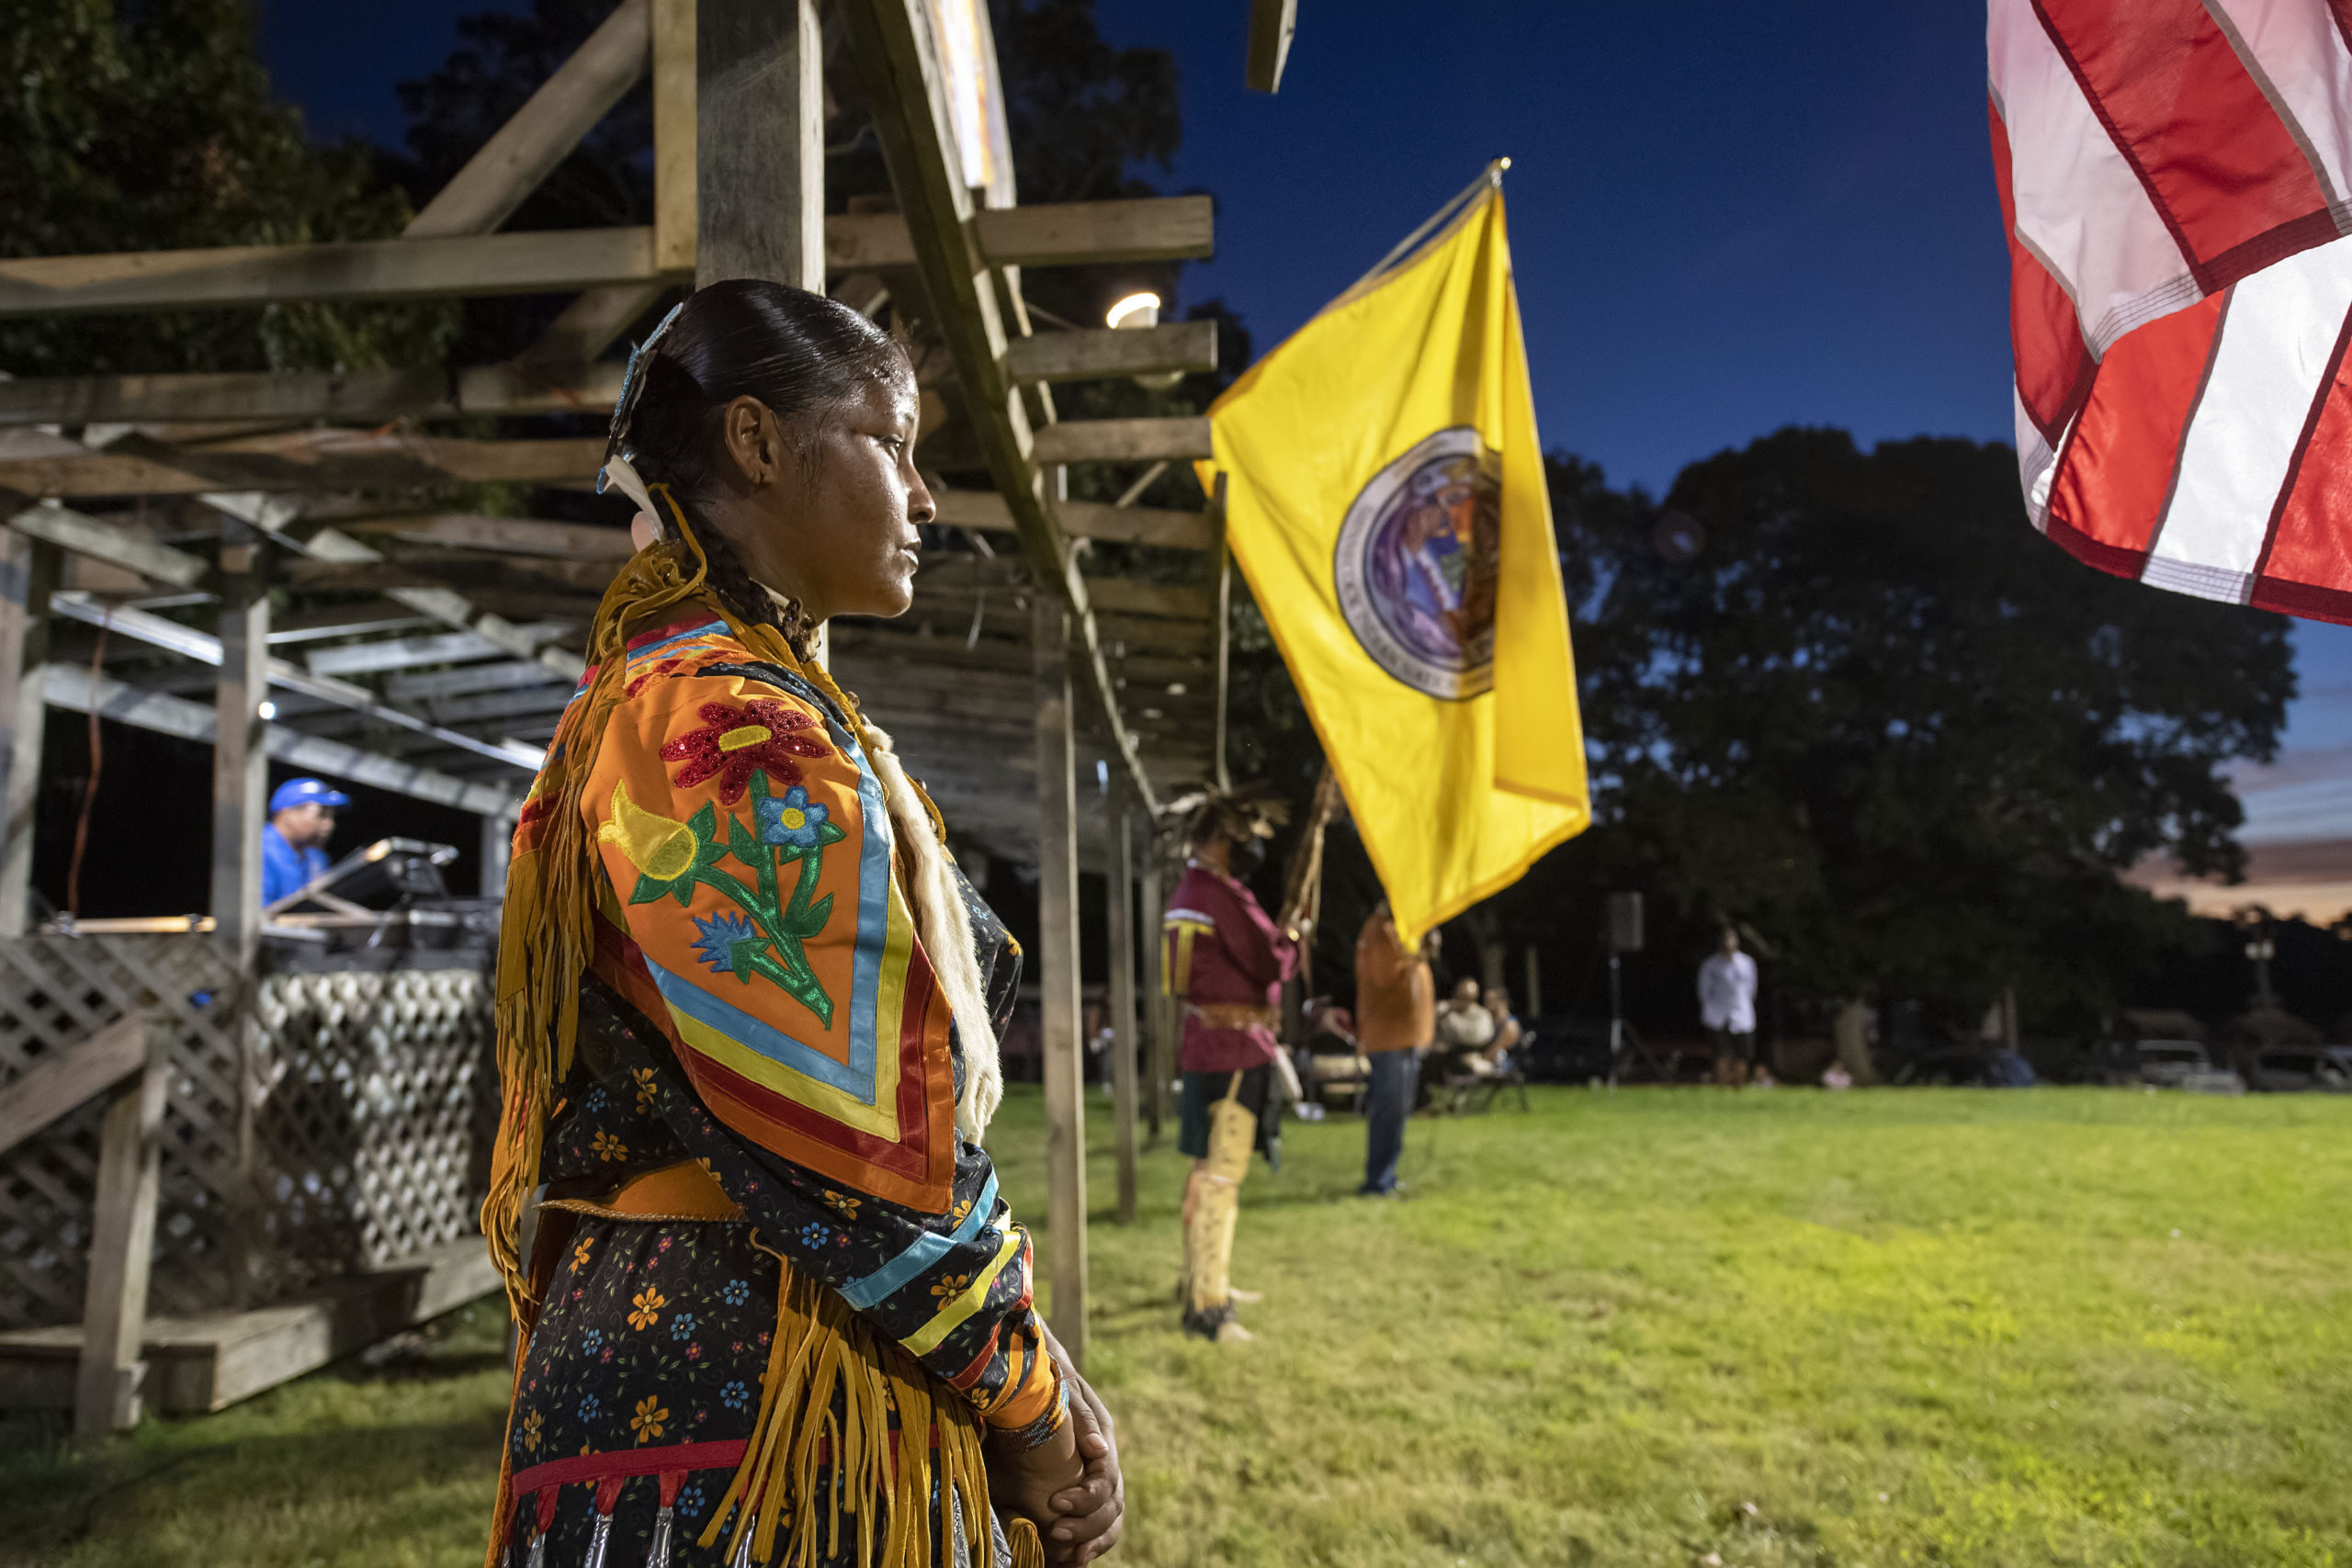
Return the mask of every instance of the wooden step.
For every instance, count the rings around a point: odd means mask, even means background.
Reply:
[[[447,1313],[503,1288],[478,1235],[429,1249],[406,1265],[361,1276],[311,1299],[242,1312],[147,1319],[141,1350],[149,1369],[141,1391],[146,1407],[175,1414],[202,1414],[220,1409],[348,1356],[404,1329]],[[0,1332],[0,1409],[71,1410],[82,1336],[80,1325]]]

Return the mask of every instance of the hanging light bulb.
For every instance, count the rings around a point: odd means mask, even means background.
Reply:
[[[1106,325],[1114,330],[1151,328],[1158,325],[1161,300],[1156,293],[1142,291],[1122,298],[1106,311]],[[1157,390],[1172,388],[1183,378],[1181,371],[1136,376],[1132,379],[1141,388]]]

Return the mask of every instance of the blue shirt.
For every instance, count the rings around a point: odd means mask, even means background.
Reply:
[[[329,868],[332,863],[323,849],[312,845],[297,851],[273,824],[266,825],[262,833],[262,904],[266,907],[300,889]]]

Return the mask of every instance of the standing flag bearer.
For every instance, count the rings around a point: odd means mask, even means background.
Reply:
[[[1589,798],[1565,600],[1506,239],[1499,160],[1365,277],[1240,378],[1211,409],[1214,458],[1203,470],[1204,487],[1225,476],[1229,544],[1301,693],[1387,895],[1403,944],[1519,878],[1538,856],[1589,825]]]

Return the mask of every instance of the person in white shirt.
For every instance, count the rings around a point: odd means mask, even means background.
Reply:
[[[1749,1081],[1755,1067],[1755,1001],[1758,976],[1754,960],[1741,950],[1737,932],[1727,926],[1722,931],[1718,949],[1700,965],[1697,985],[1702,1021],[1713,1046],[1717,1083],[1741,1086]]]

